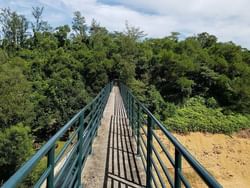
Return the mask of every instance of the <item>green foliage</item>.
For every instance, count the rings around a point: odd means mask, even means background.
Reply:
[[[0,105],[1,103],[0,112],[0,128],[8,127],[15,124],[22,122],[30,124],[33,119],[34,115],[32,111],[33,111],[33,105],[30,100],[31,93],[32,93],[31,89],[31,85],[24,76],[22,68],[17,64],[21,62],[17,62],[15,63],[8,63],[0,64]]]
[[[32,7],[33,11],[32,10],[32,14],[35,20],[35,22],[31,23],[33,32],[35,33],[43,31],[47,31],[51,30],[51,26],[49,25],[47,21],[43,21],[42,19],[42,15],[43,13],[44,7]]]
[[[58,41],[58,46],[61,47],[62,47],[68,44],[69,43],[69,39],[68,41],[67,36],[70,31],[70,27],[67,25],[63,25],[65,26],[60,26],[56,28],[55,38],[56,37]]]
[[[167,128],[173,131],[186,133],[192,131],[196,131],[216,133],[221,133],[230,134],[234,132],[238,131],[242,129],[250,128],[250,117],[235,113],[228,115],[224,115],[221,108],[215,108],[215,106],[209,107],[210,105],[215,103],[214,99],[210,99],[206,100],[201,97],[195,97],[190,99],[181,107],[177,108],[175,114],[164,121]],[[205,104],[209,104],[209,106]]]
[[[2,30],[4,37],[4,41],[3,45],[11,51],[14,49],[20,46],[22,47],[24,44],[26,37],[27,37],[28,23],[27,19],[22,15],[18,15],[17,12],[13,11],[13,12],[9,9],[11,8],[0,9],[0,23],[2,26],[1,30]]]
[[[158,90],[157,90],[155,86],[151,85],[146,85],[142,82],[137,80],[132,80],[134,81],[130,82],[129,87],[133,89],[132,90],[133,93],[136,97],[138,99],[148,107],[150,111],[154,112],[157,117],[162,120],[165,120],[171,113],[171,115],[174,113],[175,109],[175,105],[170,103],[165,102]]]
[[[87,27],[85,23],[85,19],[81,14],[79,11],[75,11],[77,12],[74,12],[74,15],[72,24],[72,28],[76,34],[76,36],[80,36],[81,38],[85,37],[86,33],[86,31]]]
[[[52,52],[50,59],[39,63],[34,61],[31,65],[31,68],[35,71],[30,79],[34,80],[33,81],[34,95],[33,94],[35,104],[36,121],[32,125],[33,131],[38,138],[37,139],[41,140],[47,139],[52,135],[75,113],[85,105],[90,99],[89,94],[86,92],[85,87],[81,73],[83,67],[81,63],[73,58],[61,48],[57,50]]]
[[[194,81],[192,80],[190,80],[185,77],[182,77],[178,78],[176,83],[177,83],[183,96],[182,98],[187,97],[189,97],[191,95],[192,91],[192,86],[194,85]]]
[[[149,110],[153,112],[157,115],[159,119],[165,119],[167,115],[165,110],[161,110],[166,108],[166,104],[164,100],[160,94],[158,90],[156,90],[155,86],[151,85],[147,87],[146,94],[146,98],[144,103],[148,106]]]
[[[214,108],[214,109],[218,107],[218,104],[216,100],[212,97],[210,99],[209,97],[206,101],[206,106],[210,108]]]
[[[1,170],[0,177],[0,182],[5,180],[13,174],[21,165],[32,153],[33,152],[32,145],[32,140],[30,136],[29,135],[30,129],[20,124],[13,126],[9,128],[3,129],[0,133],[0,166]]]
[[[6,63],[8,59],[8,57],[5,51],[1,49],[0,50],[0,64]]]
[[[110,32],[93,19],[91,25],[87,25],[84,17],[78,10],[74,14],[71,28],[66,24],[53,29],[48,22],[42,19],[43,7],[33,7],[32,14],[35,19],[31,23],[23,16],[9,9],[1,9],[0,14],[1,39],[0,48],[0,130],[2,137],[9,134],[7,130],[17,129],[15,125],[23,124],[30,128],[35,142],[42,143],[46,141],[78,111],[86,105],[101,89],[109,80],[118,79],[128,85],[139,100],[145,104],[159,119],[166,123],[167,127],[172,130],[181,132],[194,131],[220,132],[228,134],[249,127],[250,101],[250,51],[230,42],[224,43],[218,42],[216,37],[207,33],[203,33],[181,40],[178,32],[174,32],[164,38],[158,39],[146,39],[143,31],[126,23],[124,32]],[[44,165],[40,163],[35,170],[34,176],[29,177],[26,183],[30,186]],[[27,36],[29,22],[34,33]],[[10,171],[6,172],[6,177],[12,173],[14,169],[10,161]],[[29,140],[28,133],[21,135]],[[16,143],[9,140],[9,146]],[[13,162],[14,167],[19,165]]]

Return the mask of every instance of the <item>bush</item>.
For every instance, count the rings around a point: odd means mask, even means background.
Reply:
[[[26,125],[29,125],[32,121],[34,117],[33,109],[33,105],[30,99],[32,94],[31,85],[26,79],[22,69],[17,63],[9,63],[1,64],[0,62],[0,128],[5,128],[18,123],[22,122]]]
[[[30,129],[20,124],[18,125],[12,126],[9,128],[7,128],[0,132],[0,167],[1,171],[0,176],[0,182],[3,182],[7,180],[22,164],[29,157],[30,157],[33,151],[32,146],[32,140],[30,136],[29,135]]]
[[[188,100],[183,107],[177,108],[175,114],[169,118],[164,122],[167,128],[173,131],[184,133],[191,131],[196,131],[216,133],[221,133],[230,134],[237,131],[242,130],[240,129],[250,128],[250,117],[239,114],[233,113],[229,115],[222,114],[222,108],[215,108],[215,102],[211,100],[208,105],[212,107],[208,107],[206,104],[208,101],[201,97],[195,97]]]

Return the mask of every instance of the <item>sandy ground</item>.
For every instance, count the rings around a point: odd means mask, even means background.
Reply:
[[[228,136],[223,134],[207,134],[196,132],[198,133],[192,133],[185,135],[174,134],[176,137],[195,157],[224,187],[235,188],[250,188],[250,131],[246,132],[242,132],[232,136]],[[185,175],[191,180],[191,185],[198,188],[202,187],[206,187],[199,178],[185,161],[184,162],[183,167]],[[166,138],[163,137],[162,133],[157,132],[161,139],[171,152],[173,155],[173,147]],[[172,167],[168,169],[172,172]],[[171,166],[169,162],[167,166]]]

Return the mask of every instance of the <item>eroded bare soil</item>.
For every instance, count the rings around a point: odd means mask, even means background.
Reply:
[[[236,188],[248,188],[250,184],[250,130],[246,131],[243,131],[232,136],[221,134],[216,134],[192,133],[185,135],[174,134],[178,140],[182,143],[209,172],[214,175],[217,180],[225,187]],[[190,167],[184,160],[183,167],[185,176],[189,178],[193,187],[206,187]],[[166,140],[160,132],[156,133],[159,135],[161,139],[168,148],[173,155],[173,148],[167,139]],[[173,171],[170,164],[168,163],[166,158],[166,164],[171,167],[168,170]]]

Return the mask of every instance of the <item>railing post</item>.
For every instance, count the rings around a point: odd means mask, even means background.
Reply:
[[[132,106],[132,97],[130,93],[129,98],[129,102],[130,108],[129,113],[130,111],[129,116],[129,121],[130,119],[129,124],[132,125],[132,109],[133,111]],[[130,122],[131,122],[131,123],[130,124]],[[132,127],[132,126],[131,125],[131,127]]]
[[[182,164],[181,159],[181,155],[179,151],[177,151],[179,150],[175,148],[175,174],[174,187],[177,188],[181,188],[181,180],[178,172],[181,172],[181,167],[182,169],[181,164]]]
[[[129,124],[130,122],[130,96],[128,91],[128,114]]]
[[[84,126],[83,128],[84,124],[84,111],[83,111],[80,116],[79,124],[80,128],[78,134],[78,140],[79,144],[78,149],[78,162],[77,160],[78,165],[76,166],[78,166],[77,179],[78,183],[78,187],[82,186],[81,185],[81,177],[82,163],[83,147],[83,138]]]
[[[103,106],[105,99],[106,94],[104,91],[103,95],[102,93],[100,98],[100,102],[99,106],[100,104],[98,115],[98,128],[100,125],[102,124],[100,124],[103,112]]]
[[[129,116],[129,94],[127,90],[126,91],[126,95],[127,101],[126,99],[127,108],[127,112],[128,114],[127,115]],[[128,117],[128,118],[129,118],[130,117]]]
[[[47,187],[50,188],[54,188],[54,174],[55,160],[54,162],[55,158],[55,145],[53,145],[53,147],[49,150],[48,155],[47,167],[49,167],[50,165],[51,169],[51,170],[48,176],[47,181]]]
[[[92,110],[94,110],[93,106],[96,105],[96,100],[91,106],[91,117],[90,122],[91,120],[92,124],[90,128],[92,132],[93,127],[92,129],[93,125],[94,127],[94,121],[92,121],[93,116],[94,118],[93,114],[94,116],[94,111]],[[90,142],[89,148],[90,147],[89,151],[89,155],[93,154],[92,153],[92,140]],[[91,137],[93,136],[93,132],[90,133],[91,135],[90,134],[91,138],[89,139],[94,139]]]
[[[147,124],[148,124],[147,131],[147,160],[146,177],[146,186],[147,188],[151,188],[152,174],[152,163],[151,159],[152,155],[152,142],[153,136],[152,138],[153,126],[153,121],[152,117],[148,115]]]
[[[131,114],[131,121],[132,133],[132,137],[134,134],[134,130],[135,126],[134,119],[134,98],[135,97],[131,96],[131,104],[132,102],[131,107],[132,107]]]
[[[100,121],[101,123],[101,120],[104,114],[103,114],[105,106],[106,102],[107,104],[108,92],[105,91],[103,95],[101,100],[102,100],[101,106],[101,110]]]
[[[128,113],[128,92],[126,88],[125,90],[125,107]]]
[[[140,140],[140,134],[141,120],[141,110],[140,105],[141,104],[137,103],[137,109],[138,107],[137,111],[138,109],[137,114],[137,153],[138,157],[140,154],[139,150]]]

